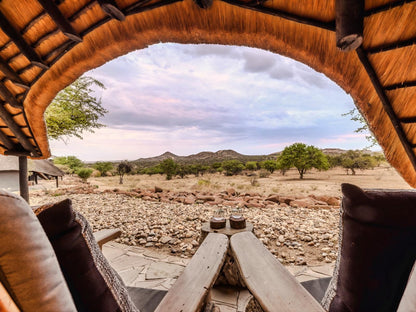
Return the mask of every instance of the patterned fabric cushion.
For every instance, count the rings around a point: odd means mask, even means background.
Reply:
[[[54,312],[58,311],[75,312],[76,309],[55,255],[52,247],[39,222],[29,206],[22,198],[16,195],[0,190],[0,281],[21,311],[30,312]]]
[[[365,191],[356,186],[349,184],[342,184],[343,197],[341,209],[340,228],[340,244],[338,257],[333,278],[321,304],[330,312],[391,311],[396,311],[399,304],[416,257],[416,191],[369,190]]]
[[[137,312],[138,310],[132,302],[124,285],[121,279],[111,267],[103,255],[94,239],[92,231],[88,223],[82,215],[72,209],[71,200],[67,199],[55,204],[40,207],[36,210],[38,218],[44,229],[54,249],[63,273],[73,297],[78,311],[93,312]]]

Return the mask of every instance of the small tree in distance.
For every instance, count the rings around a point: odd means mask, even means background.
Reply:
[[[113,169],[113,166],[111,162],[96,162],[93,167],[95,169],[99,171],[101,176],[106,176],[107,172]]]
[[[240,173],[243,169],[244,171],[244,165],[238,160],[227,160],[222,163],[222,168],[225,172],[226,177],[227,176],[231,176]]]
[[[285,148],[282,152],[278,159],[278,163],[284,168],[289,168],[293,167],[297,168],[299,173],[300,179],[303,179],[305,173],[309,170],[313,168],[320,170],[329,170],[329,163],[327,157],[323,154],[321,150],[313,146],[308,146],[302,143],[296,143],[292,145]]]
[[[119,183],[119,184],[123,184],[124,175],[127,173],[131,172],[132,168],[132,165],[127,161],[122,161],[117,167],[117,172],[120,178]]]
[[[93,171],[93,169],[89,168],[79,168],[76,172],[77,176],[81,178],[83,182],[87,182],[87,180],[91,175]]]
[[[178,165],[173,159],[169,158],[164,160],[160,163],[160,167],[163,173],[166,174],[166,178],[167,180],[171,180],[172,178],[176,173],[176,172]]]
[[[272,174],[277,168],[277,162],[273,160],[266,160],[262,163],[262,167],[266,170],[270,172]]]

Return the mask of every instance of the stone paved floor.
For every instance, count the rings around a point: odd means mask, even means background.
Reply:
[[[145,248],[128,246],[113,242],[109,242],[103,246],[103,253],[113,267],[120,275],[127,286],[131,286],[164,290],[168,290],[173,284],[189,262],[191,260],[171,255],[159,253]],[[237,291],[233,289],[221,288],[211,290],[211,297],[213,302],[220,307],[220,311],[225,312],[239,312],[243,310],[244,303],[251,299],[251,295],[247,290]],[[285,266],[292,273],[299,282],[325,277],[332,276],[334,263],[317,266]]]

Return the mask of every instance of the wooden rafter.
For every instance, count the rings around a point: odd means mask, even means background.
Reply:
[[[38,1],[42,6],[46,12],[50,15],[52,19],[63,33],[69,38],[74,41],[81,42],[82,40],[81,36],[76,32],[72,26],[52,0],[38,0]]]
[[[22,130],[16,123],[11,115],[4,107],[0,102],[0,118],[2,118],[5,123],[13,133],[16,137],[25,150],[29,152],[34,156],[39,156],[39,155],[35,148],[30,142],[28,138],[24,132]]]
[[[213,0],[194,0],[194,1],[199,7],[203,9],[207,9],[211,7],[213,2]]]
[[[335,0],[336,24],[336,44],[338,48],[345,52],[351,51],[356,49],[362,44],[363,40],[363,23],[364,15],[363,17],[364,7],[364,0]]]
[[[48,68],[41,59],[35,51],[24,39],[21,35],[8,21],[4,15],[0,11],[0,27],[7,36],[11,39],[24,55],[28,58],[30,62],[42,68]]]
[[[126,17],[120,8],[119,8],[114,0],[98,0],[98,3],[103,11],[111,17],[119,21],[124,21]]]
[[[416,85],[416,81],[408,81],[399,83],[395,84],[392,84],[384,87],[385,90],[388,91],[404,88],[411,87],[415,87]]]
[[[416,123],[416,117],[406,117],[404,118],[400,118],[399,121],[404,124],[407,124]]]
[[[3,144],[8,150],[12,150],[14,148],[14,144],[6,134],[5,135],[1,129],[0,130],[0,140]]]
[[[400,0],[398,1],[397,1],[376,7],[366,11],[365,14],[365,16],[369,16],[386,11],[387,11],[396,7],[402,6],[403,5],[409,3],[415,2],[416,0]]]
[[[366,49],[367,53],[371,54],[375,54],[392,50],[406,47],[411,46],[416,44],[416,38],[412,38],[405,40],[401,41],[397,41],[392,43],[381,45],[369,48]]]
[[[246,2],[242,2],[237,0],[222,0],[223,2],[243,8],[248,9],[259,12],[275,16],[295,22],[324,29],[332,31],[336,30],[335,29],[335,22],[333,21],[329,22],[325,22],[309,18],[296,15],[279,10],[264,6],[255,4],[247,4]]]
[[[137,6],[134,4],[124,10],[126,15],[130,15],[138,13],[147,11],[161,7],[167,5],[182,1],[184,0],[164,0],[144,6]]]
[[[3,83],[0,83],[0,96],[2,96],[4,100],[12,106],[16,108],[18,108],[22,109],[23,107],[22,105],[8,89]]]
[[[399,119],[393,109],[389,99],[386,94],[372,65],[369,60],[366,52],[360,47],[356,51],[356,52],[369,77],[376,92],[383,106],[383,107],[391,122],[401,143],[405,150],[412,164],[414,169],[416,170],[416,157],[414,152],[408,139],[407,138],[403,128]]]
[[[0,58],[0,71],[2,71],[6,76],[9,80],[10,80],[16,85],[23,88],[28,89],[29,87],[10,66],[4,60]]]

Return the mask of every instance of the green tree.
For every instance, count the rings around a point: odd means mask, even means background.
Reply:
[[[223,162],[221,168],[225,171],[225,175],[227,176],[231,176],[240,173],[244,168],[244,166],[240,161],[236,160],[228,160]]]
[[[273,160],[264,160],[266,161],[262,162],[262,167],[268,171],[272,174],[277,168],[277,162]]]
[[[247,161],[245,165],[245,168],[248,170],[253,171],[257,170],[257,162],[255,161]]]
[[[360,133],[366,133],[366,138],[370,143],[371,144],[367,147],[372,147],[378,145],[378,143],[373,133],[372,133],[366,120],[358,110],[357,108],[353,108],[353,109],[346,113],[342,114],[342,116],[350,116],[350,120],[358,122],[362,125],[353,132]]]
[[[361,170],[370,169],[374,168],[377,164],[377,160],[373,157],[372,156],[363,154],[359,151],[356,151],[350,150],[345,153],[341,155],[341,166],[346,169],[347,175],[351,169],[352,175],[355,175],[357,169]]]
[[[54,164],[58,165],[62,165],[68,168],[68,173],[72,173],[76,172],[77,169],[83,167],[83,164],[81,160],[74,156],[63,156],[61,157],[55,157],[53,160]]]
[[[117,172],[120,178],[119,180],[119,184],[123,184],[124,179],[124,175],[132,171],[132,165],[127,161],[122,161],[117,167]]]
[[[329,170],[329,163],[327,157],[317,148],[313,146],[308,146],[302,143],[296,143],[292,145],[285,148],[280,155],[278,160],[283,167],[288,168],[295,167],[298,171],[301,179],[303,179],[305,173],[309,170],[313,168],[320,170]]]
[[[76,173],[85,183],[87,180],[91,175],[93,171],[93,169],[89,168],[78,168],[76,172]]]
[[[176,170],[178,166],[178,165],[173,159],[169,158],[164,160],[160,163],[160,167],[162,171],[162,173],[166,174],[166,178],[167,180],[171,180],[174,175],[176,174]]]
[[[96,86],[105,89],[104,85],[99,81],[91,77],[83,76],[57,94],[57,95],[45,112],[45,119],[49,138],[54,139],[65,139],[69,137],[74,136],[82,139],[82,133],[85,131],[93,132],[93,129],[97,129],[105,126],[99,123],[98,119],[103,116],[108,111],[101,106],[101,99],[98,99],[92,95],[93,91],[92,86]]]
[[[107,172],[113,169],[113,166],[111,162],[96,162],[93,166],[93,168],[99,171],[101,176],[106,176]]]

